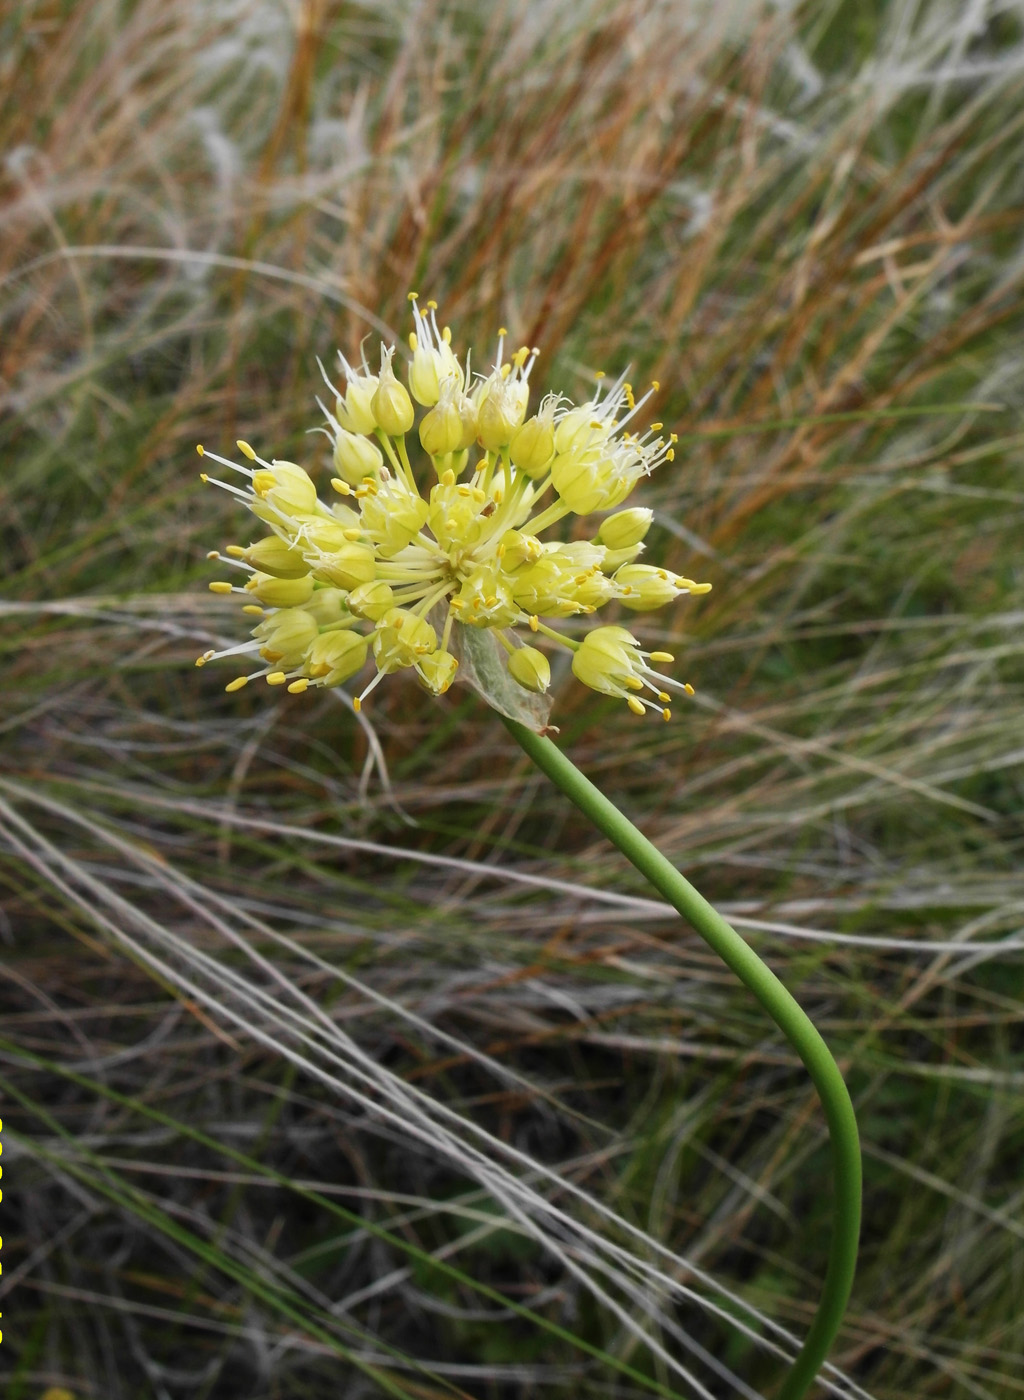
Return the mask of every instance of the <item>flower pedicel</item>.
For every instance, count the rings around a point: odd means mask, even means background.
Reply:
[[[637,401],[625,374],[581,405],[550,393],[528,418],[529,379],[538,351],[522,347],[505,360],[505,330],[500,331],[495,367],[471,383],[469,354],[463,366],[451,348],[451,330],[439,327],[433,301],[422,312],[414,293],[407,389],[393,371],[394,348],[381,346],[379,374],[341,359],[347,383],[332,412],[322,405],[333,447],[335,501],[325,504],[305,469],[291,462],[263,460],[245,441],[237,443],[247,466],[198,450],[246,479],[244,488],[202,475],[240,498],[272,532],[252,545],[210,554],[247,573],[244,583],[213,582],[211,591],[245,597],[245,612],[260,619],[247,643],[201,656],[196,665],[227,656],[249,657],[258,667],[227,684],[233,692],[259,676],[294,693],[348,681],[371,659],[377,671],[353,702],[357,710],[385,674],[410,668],[431,693],[443,694],[458,674],[464,628],[492,632],[513,685],[540,695],[550,684],[550,665],[537,642],[570,648],[575,677],[594,690],[622,699],[638,716],[651,709],[669,719],[669,690],[694,692],[654,668],[674,660],[667,652],[646,652],[624,626],[596,627],[578,641],[550,626],[551,620],[593,613],[612,600],[636,611],[656,609],[682,595],[707,592],[710,586],[637,561],[653,512],[631,507],[606,516],[594,540],[566,543],[540,537],[563,517],[615,510],[640,480],[674,455],[675,436],[662,437],[660,422],[641,433],[631,427],[656,385]],[[419,445],[432,467],[430,488],[421,495],[406,442],[417,421],[415,403],[425,410],[418,424]]]

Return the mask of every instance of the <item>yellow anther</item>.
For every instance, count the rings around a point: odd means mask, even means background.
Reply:
[[[239,690],[246,686],[249,678],[246,676],[240,676],[228,683],[225,687],[226,692],[231,693]]]
[[[342,496],[347,496],[352,494],[352,488],[348,483],[338,478],[332,478],[330,481],[332,488]]]
[[[655,651],[648,654],[650,659],[658,663],[668,664],[674,661],[674,655],[664,651]]]
[[[449,606],[452,611],[457,612],[461,611],[465,605],[464,600],[457,597],[455,597],[450,600]]]
[[[206,558],[209,560],[215,560],[221,558],[219,551],[215,550],[207,551]]]
[[[308,688],[310,683],[308,678],[302,677],[291,682],[287,688],[288,692],[294,694],[301,694]]]
[[[675,460],[675,452],[673,448],[669,448],[666,452],[665,459],[670,462]]]
[[[469,498],[472,494],[471,488],[465,484],[460,484],[457,489],[459,495],[464,498]]]
[[[256,604],[243,605],[242,612],[254,616],[264,616],[264,609]]]
[[[206,485],[210,479],[207,473],[200,473],[200,480]]]
[[[450,326],[444,326],[442,330],[442,340],[447,344],[451,344],[452,334]]]
[[[436,310],[438,305],[437,300],[431,299],[427,301],[427,305],[428,309],[432,310]]]
[[[655,380],[651,380],[651,387],[655,392],[659,391],[661,386],[659,381]]]
[[[244,557],[246,551],[241,546],[235,545],[230,545],[225,548],[225,553],[229,556],[233,558],[239,559]]]
[[[357,714],[361,712],[362,704],[360,697],[353,697],[352,702],[353,709]]]
[[[638,677],[634,675],[627,675],[622,678],[622,683],[629,689],[639,691],[643,689],[643,681]]]
[[[487,608],[492,608],[496,605],[498,600],[495,594],[485,598],[483,605]]]
[[[454,485],[456,481],[455,473],[450,468],[445,470],[441,477],[441,484],[445,486],[450,487]]]
[[[204,448],[200,443],[196,449],[199,456],[204,456]]]
[[[686,693],[691,696],[695,695],[695,691],[692,685],[688,683],[684,683],[683,688]]]
[[[407,299],[411,302],[414,302],[418,300],[418,293],[414,291],[410,291],[407,295]]]
[[[674,444],[678,442],[678,434],[673,432],[669,435],[669,439],[670,443]]]
[[[627,704],[631,711],[639,716],[643,716],[645,709],[644,705],[634,696],[629,696],[627,699]]]
[[[507,379],[512,370],[512,366],[511,362],[507,362],[501,366],[500,374],[503,379]]]
[[[531,631],[536,633],[539,628],[539,618],[536,614],[529,617],[529,624]]]
[[[658,691],[658,700],[664,704],[670,703],[671,696],[663,691],[662,691]]]
[[[233,585],[225,581],[214,581],[209,584],[209,590],[216,594],[226,595],[233,592]]]
[[[284,684],[287,678],[284,672],[278,671],[269,673],[266,677],[268,685],[275,686]]]
[[[256,453],[249,443],[243,440],[237,440],[236,445],[246,458],[250,460],[256,460]]]
[[[663,720],[667,722],[671,720],[671,711],[667,706],[661,710]]]
[[[408,342],[411,349],[415,352],[418,344],[418,340],[415,332],[411,332],[408,337]]]
[[[606,377],[606,372],[602,370],[595,372],[594,376],[596,380],[601,380]]]
[[[508,335],[508,331],[506,327],[499,327],[498,332],[499,337],[503,337]]]
[[[663,428],[664,424],[661,422],[655,422],[650,425],[652,431],[659,431]]]

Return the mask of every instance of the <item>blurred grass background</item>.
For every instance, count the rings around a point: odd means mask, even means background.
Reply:
[[[237,436],[323,471],[316,360],[404,330],[407,290],[437,297],[460,342],[489,348],[499,322],[543,352],[533,384],[579,394],[596,367],[661,380],[656,416],[681,435],[679,456],[636,495],[658,511],[647,557],[715,584],[711,596],[639,620],[638,635],[674,650],[698,697],[667,725],[644,724],[561,676],[554,715],[564,748],[738,924],[813,1013],[847,1073],[865,1136],[863,1260],[830,1384],[834,1394],[994,1399],[1024,1395],[1022,680],[1024,14],[1003,0],[850,0],[803,6],[700,3],[257,0],[0,4],[0,570],[0,875],[6,1396],[228,1398],[773,1396],[788,1343],[808,1326],[826,1261],[829,1201],[824,1125],[807,1078],[742,989],[512,750],[502,727],[467,690],[436,701],[396,678],[358,721],[338,695],[223,694],[230,673],[191,667],[200,650],[242,636],[236,609],[206,592],[206,553],[247,529],[228,501],[199,487],[195,442],[225,452]]]

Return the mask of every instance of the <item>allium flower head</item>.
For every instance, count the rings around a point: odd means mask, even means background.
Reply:
[[[430,301],[425,313],[411,296],[414,321],[405,385],[394,368],[395,346],[381,346],[379,373],[341,361],[346,385],[333,386],[334,411],[322,406],[333,448],[332,499],[325,501],[302,465],[263,458],[241,440],[242,464],[199,450],[242,478],[242,484],[202,476],[238,497],[271,533],[213,556],[240,570],[239,582],[213,582],[211,590],[243,597],[245,612],[259,619],[248,642],[198,658],[199,666],[219,656],[245,657],[256,667],[228,683],[232,692],[259,676],[294,693],[345,683],[372,661],[375,672],[353,700],[356,710],[386,674],[411,670],[430,693],[443,694],[456,678],[475,684],[498,709],[517,718],[547,716],[537,706],[550,684],[550,665],[540,645],[568,648],[576,678],[600,693],[620,698],[638,715],[652,709],[668,718],[668,690],[693,691],[650,667],[673,660],[666,652],[646,652],[623,626],[596,627],[579,641],[550,626],[552,620],[592,614],[608,603],[643,612],[711,587],[636,561],[653,514],[637,506],[606,516],[593,539],[566,543],[541,536],[565,517],[614,510],[659,463],[673,460],[675,436],[661,436],[661,423],[638,432],[634,422],[657,385],[637,401],[625,374],[581,405],[550,393],[529,417],[529,378],[539,352],[521,346],[506,360],[503,329],[492,369],[471,378],[469,354],[461,365]],[[408,450],[420,405],[417,437],[423,464],[415,469]]]

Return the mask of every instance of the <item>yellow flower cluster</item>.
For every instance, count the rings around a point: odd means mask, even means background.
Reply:
[[[249,656],[259,668],[230,681],[229,692],[260,676],[297,694],[311,687],[336,686],[356,675],[372,656],[376,672],[353,702],[356,709],[387,673],[411,669],[430,692],[442,695],[457,676],[459,629],[490,629],[500,644],[509,677],[528,692],[543,693],[551,683],[549,661],[535,641],[569,647],[577,679],[601,693],[623,698],[636,714],[655,709],[669,719],[667,686],[692,693],[649,665],[673,660],[666,652],[645,652],[623,626],[597,627],[577,642],[544,621],[591,613],[613,600],[635,611],[658,608],[679,596],[711,587],[637,561],[652,517],[650,509],[628,508],[605,517],[594,540],[567,543],[539,537],[564,517],[614,510],[660,462],[673,459],[675,436],[660,437],[661,423],[640,434],[630,426],[656,387],[637,401],[624,374],[580,406],[551,393],[528,418],[529,379],[538,351],[522,347],[506,360],[503,330],[492,370],[472,376],[451,348],[451,330],[439,326],[433,301],[423,310],[413,293],[407,388],[394,373],[394,347],[381,347],[379,372],[341,360],[346,382],[342,393],[323,375],[335,397],[333,413],[322,404],[333,449],[335,502],[325,504],[306,470],[290,461],[264,461],[245,441],[237,443],[247,466],[198,450],[246,479],[244,487],[202,475],[240,498],[271,532],[254,543],[210,555],[246,572],[244,583],[213,582],[211,591],[243,596],[245,612],[259,618],[249,642],[199,657],[197,666],[223,656]],[[416,435],[432,470],[423,495],[407,449],[416,421],[415,403],[424,409]]]

